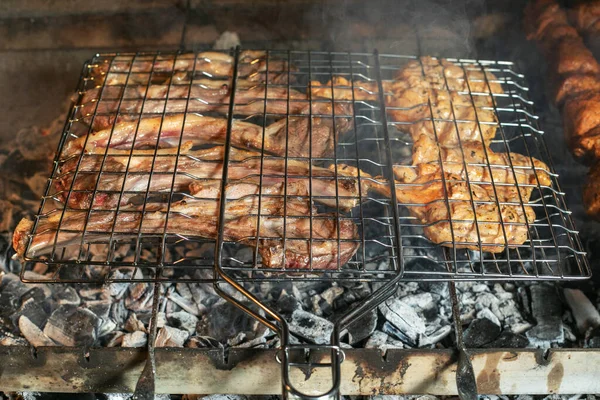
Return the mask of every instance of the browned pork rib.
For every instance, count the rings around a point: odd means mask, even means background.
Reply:
[[[84,121],[96,130],[107,128],[113,124],[118,113],[117,122],[136,120],[159,115],[185,112],[194,113],[216,112],[222,114],[228,114],[231,95],[231,86],[228,81],[198,80],[192,85],[186,84],[170,85],[131,85],[126,87],[116,86],[90,89],[84,93],[79,112]],[[235,96],[234,115],[275,114],[308,114],[308,98],[306,94],[284,87],[275,86],[266,88],[264,84],[238,80]],[[336,114],[350,116],[351,108],[336,102]],[[313,104],[312,114],[318,114],[331,110],[330,101],[327,106]]]
[[[223,118],[216,118],[190,114],[148,118],[133,122],[122,122],[112,127],[69,142],[65,146],[62,156],[63,160],[78,153],[85,147],[87,153],[98,147],[107,147],[117,149],[137,149],[147,147],[176,147],[180,141],[191,142],[195,145],[216,144],[224,144],[227,133],[227,120]],[[295,157],[326,157],[332,155],[337,135],[350,129],[352,124],[348,118],[331,118],[312,116],[305,115],[285,118],[264,128],[251,123],[234,120],[232,126],[231,145],[236,147],[261,150],[276,155]],[[331,110],[331,103],[315,103],[326,109]]]
[[[262,197],[258,213],[259,197],[253,196],[227,202],[225,213],[224,239],[254,246],[257,242],[263,265],[272,268],[303,269],[334,269],[346,263],[355,253],[359,245],[357,227],[352,221],[337,218],[332,215],[318,214],[313,210],[314,219],[310,220],[309,202],[288,197],[285,208],[283,198]],[[121,211],[116,217],[113,211],[93,211],[87,221],[85,243],[108,239],[108,233],[114,229],[115,236],[121,238],[135,235],[139,232],[146,234],[176,233],[185,236],[197,236],[213,239],[217,237],[218,227],[219,201],[213,200],[188,200],[172,204],[167,223],[165,206],[153,210],[150,205],[143,217],[139,210]],[[41,221],[32,240],[28,253],[24,255],[33,223],[25,218],[19,223],[13,237],[13,246],[19,256],[36,257],[50,254],[55,243],[58,249],[82,241],[81,232],[86,223],[87,211],[66,211],[59,229],[60,212]]]
[[[211,78],[220,77],[231,77],[233,72],[234,58],[226,53],[216,52],[204,52],[197,55],[192,53],[176,55],[142,56],[130,56],[124,55],[105,60],[99,64],[91,65],[91,75],[97,84],[116,85],[122,85],[126,83],[146,83],[150,80],[154,82],[168,82],[174,77],[179,78],[180,73],[198,73]],[[293,81],[294,75],[290,73],[296,70],[293,66],[288,66],[287,61],[273,58],[267,59],[267,53],[260,51],[244,51],[239,54],[238,65],[238,77],[251,81],[267,81],[271,83],[286,84],[288,80]]]
[[[194,192],[200,197],[216,198],[223,172],[222,167],[223,146],[205,150],[185,152],[178,158],[174,155],[165,154],[165,150],[161,150],[154,161],[154,153],[134,151],[131,158],[127,155],[108,155],[103,166],[104,155],[85,155],[79,164],[78,172],[68,203],[72,208],[90,208],[92,193],[97,184],[98,192],[94,199],[93,208],[107,209],[116,207],[119,202],[118,192],[122,190],[129,192],[121,200],[121,205],[125,204],[135,195],[145,194],[147,190],[154,192],[161,191],[185,191],[190,184],[194,184]],[[261,159],[260,153],[231,148],[228,172],[228,182],[241,181],[258,184],[262,176],[262,184],[268,186],[279,186],[282,191],[285,183],[288,195],[309,196],[312,188],[312,199],[318,202],[345,210],[350,209],[360,203],[360,193],[366,193],[367,174],[362,173],[360,190],[357,169],[343,165],[329,168],[311,166],[308,162],[296,160],[268,157]],[[73,173],[80,160],[73,158],[64,163],[60,170],[62,177],[55,182],[59,195],[65,200],[66,194],[71,188]],[[98,182],[98,172],[102,166],[102,178]],[[173,177],[177,160],[177,174]],[[151,180],[149,171],[153,171]]]

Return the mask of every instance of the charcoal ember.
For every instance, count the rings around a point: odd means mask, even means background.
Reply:
[[[114,331],[104,336],[101,341],[101,345],[104,347],[116,347],[121,345],[125,333],[121,331]]]
[[[564,325],[563,323],[563,329],[564,333],[565,341],[570,342],[575,342],[579,339],[577,337],[573,332],[573,331],[570,326],[565,323]]]
[[[463,332],[464,342],[465,346],[469,348],[479,348],[486,344],[491,342],[497,338],[500,334],[501,330],[500,326],[486,318],[482,318],[473,320],[466,330]]]
[[[189,334],[187,331],[168,326],[165,326],[159,330],[156,337],[155,346],[158,347],[182,347],[189,336]]]
[[[258,348],[256,347],[264,348],[266,343],[267,343],[267,339],[264,337],[256,337],[253,339],[247,340],[238,344],[234,347],[241,348]]]
[[[401,298],[402,302],[414,308],[417,312],[421,312],[432,309],[436,308],[436,303],[432,294],[428,292],[422,292],[409,295]]]
[[[580,333],[585,333],[591,328],[595,328],[600,326],[600,314],[585,294],[580,289],[575,289],[565,288],[563,291],[565,300],[572,312],[576,322],[577,327]]]
[[[153,286],[146,284],[140,284],[142,285],[135,284],[131,291],[129,296],[125,297],[125,307],[129,310],[136,312],[149,312],[152,306],[153,296],[154,291]]]
[[[501,323],[497,316],[488,308],[483,308],[477,312],[477,318],[480,319],[487,319],[492,322],[501,327]]]
[[[412,307],[397,298],[390,298],[379,306],[379,309],[383,316],[399,331],[408,338],[411,343],[416,343],[419,335],[425,333],[426,329],[425,321],[419,316]]]
[[[119,326],[123,326],[125,322],[128,317],[128,310],[126,309],[123,301],[117,301],[112,304],[110,312],[110,318]]]
[[[223,346],[219,341],[213,338],[205,336],[193,336],[185,343],[185,347],[196,348],[222,348]]]
[[[25,316],[21,316],[18,320],[18,325],[20,332],[31,345],[35,347],[46,346],[54,346],[55,344],[39,327]]]
[[[388,334],[384,332],[377,330],[375,330],[371,335],[365,344],[365,348],[382,348],[385,344],[386,343],[388,338]]]
[[[543,284],[539,284],[530,286],[532,316],[536,320],[537,325],[527,331],[526,336],[534,346],[550,347],[552,343],[564,343],[564,334],[562,318],[563,312],[563,307],[554,286]]]
[[[82,299],[88,301],[104,299],[107,300],[111,298],[110,296],[102,296],[106,293],[104,289],[100,287],[90,286],[86,286],[79,289],[78,292]]]
[[[135,331],[137,332],[128,333],[123,335],[121,341],[121,347],[142,347],[146,346],[148,338],[146,333],[141,331]]]
[[[29,298],[21,303],[20,307],[11,315],[11,319],[16,327],[21,317],[26,317],[28,321],[36,325],[40,329],[42,330],[51,313],[51,305],[46,302],[38,302],[33,298]]]
[[[296,310],[302,308],[302,304],[295,296],[287,294],[286,292],[282,292],[282,294],[277,302],[275,306],[276,306],[279,312],[287,314],[291,314]]]
[[[125,323],[124,327],[127,332],[133,332],[138,331],[147,332],[145,325],[139,320],[138,319],[136,313],[132,312],[129,316],[125,322]]]
[[[417,338],[413,340],[411,337],[407,336],[404,332],[388,321],[385,321],[381,328],[384,333],[388,334],[388,337],[400,341],[404,343],[408,346],[412,348],[418,347]]]
[[[449,294],[448,287],[447,283],[443,282],[434,282],[424,281],[418,283],[420,289],[426,292],[429,292],[433,294],[436,294],[443,298],[449,298]]]
[[[331,308],[336,298],[340,296],[344,293],[344,289],[341,287],[336,286],[332,286],[321,293],[320,296]]]
[[[128,298],[129,298],[134,301],[139,299],[148,291],[151,286],[150,284],[142,282],[139,282],[129,286]]]
[[[193,299],[190,291],[189,297],[184,297],[176,292],[174,291],[167,291],[166,297],[174,303],[176,304],[188,313],[197,316],[201,315],[197,305]]]
[[[436,329],[431,332],[426,332],[426,335],[420,336],[419,341],[419,346],[421,347],[434,345],[438,343],[448,336],[452,330],[452,327],[449,325],[445,325]]]
[[[191,335],[195,333],[197,328],[198,321],[199,321],[197,317],[187,312],[183,311],[179,311],[171,314],[166,314],[167,322],[170,326],[187,331]]]
[[[505,330],[500,333],[500,335],[492,341],[483,345],[482,348],[525,348],[529,345],[529,341],[525,335],[515,333]]]
[[[106,335],[113,331],[117,328],[117,326],[115,322],[109,318],[106,319],[100,318],[100,322],[97,331],[97,338],[101,338]]]
[[[78,306],[81,302],[79,295],[74,287],[66,285],[56,285],[53,290],[52,298],[60,305],[73,305]]]
[[[95,300],[91,301],[87,301],[84,306],[95,314],[100,318],[104,320],[109,319],[111,314],[111,309],[113,302],[109,300]]]
[[[378,315],[377,310],[372,310],[367,313],[361,318],[357,320],[348,326],[349,344],[355,344],[369,337],[375,330],[377,326],[378,320]]]
[[[213,287],[207,284],[194,283],[190,283],[188,286],[195,302],[199,310],[202,314],[206,313],[207,309],[220,300],[220,296],[215,293]]]
[[[91,346],[96,339],[99,326],[101,321],[96,315],[89,310],[72,305],[62,305],[55,310],[47,321],[43,332],[50,338],[60,344],[66,346]]]
[[[330,343],[331,334],[333,330],[333,323],[325,319],[303,310],[295,310],[292,314],[289,321],[289,327],[291,332],[311,342],[318,344],[325,344]]]
[[[23,296],[31,289],[21,282],[18,276],[9,273],[4,275],[0,284],[0,316],[8,318],[20,305],[22,296]]]
[[[224,301],[213,306],[208,313],[200,322],[197,330],[199,335],[215,338],[224,343],[229,339],[233,337],[239,332],[253,332],[259,323],[246,313],[228,302]]]

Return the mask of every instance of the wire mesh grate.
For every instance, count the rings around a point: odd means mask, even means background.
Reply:
[[[159,281],[214,281],[214,266],[238,275],[237,280],[388,280],[401,274],[404,280],[580,279],[591,273],[553,169],[527,93],[524,77],[508,62],[448,59],[448,64],[462,72],[463,89],[451,87],[459,79],[444,72],[440,81],[427,80],[427,102],[405,105],[395,97],[409,98],[415,77],[400,79],[401,72],[417,65],[425,78],[429,72],[422,58],[387,54],[258,50],[238,52],[98,54],[85,65],[42,202],[32,224],[26,226],[23,279],[38,282]],[[442,135],[455,134],[459,144],[450,150],[436,146],[420,148],[431,159],[421,165],[415,162],[421,143],[415,132],[430,132],[439,143]],[[460,139],[469,133],[493,132],[487,144],[475,149]],[[27,274],[38,263],[49,264],[52,272],[42,276]],[[439,189],[433,201],[422,201],[433,187]],[[519,181],[524,174],[534,181]],[[426,176],[427,168],[437,171]]]

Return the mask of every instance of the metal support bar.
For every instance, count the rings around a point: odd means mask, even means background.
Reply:
[[[48,347],[38,348],[36,352],[25,346],[0,347],[0,391],[82,392],[132,392],[145,363],[147,352],[144,348],[116,348],[90,349],[87,359],[80,348]],[[470,349],[479,394],[545,394],[600,393],[600,382],[597,372],[600,368],[600,349],[551,349],[546,352],[541,349]],[[156,393],[198,393],[281,394],[281,366],[276,360],[277,350],[231,349],[227,357],[218,349],[156,348]],[[457,361],[455,350],[413,350],[389,349],[384,357],[377,349],[345,349],[345,360],[341,365],[341,391],[342,395],[409,394],[457,395],[456,378]],[[330,370],[317,367],[308,380],[304,380],[304,372],[294,367],[291,375],[302,385],[301,389],[319,391],[327,388],[331,384]],[[330,351],[311,351],[312,361],[317,362],[330,358]]]

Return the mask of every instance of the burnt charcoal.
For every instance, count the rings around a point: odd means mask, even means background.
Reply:
[[[199,321],[197,317],[187,312],[183,311],[167,314],[167,322],[170,326],[187,331],[191,335],[195,333],[197,328],[198,321]]]
[[[50,306],[45,302],[40,303],[31,298],[22,303],[20,307],[11,317],[14,325],[17,326],[20,317],[26,317],[28,321],[36,325],[39,329],[43,329],[44,326],[50,315]]]
[[[419,288],[424,291],[433,293],[438,295],[445,299],[449,297],[448,285],[444,282],[431,282],[425,281],[423,282],[419,282]]]
[[[344,293],[344,289],[340,287],[336,286],[332,286],[321,293],[321,297],[331,309],[336,298],[340,296]]]
[[[488,308],[483,308],[477,312],[477,318],[480,319],[487,319],[499,326],[501,326],[501,323],[497,316]]]
[[[87,287],[80,288],[78,292],[80,296],[81,297],[86,300],[95,300],[100,298],[105,291],[103,288],[92,286],[87,286]],[[111,296],[106,296],[109,297]]]
[[[69,266],[64,266],[58,270],[57,279],[63,281],[69,281],[78,280],[82,279],[85,275],[86,270],[88,267],[81,265],[67,265]]]
[[[100,322],[97,331],[97,337],[100,338],[113,331],[117,328],[117,327],[116,323],[109,318],[105,319],[100,318]]]
[[[46,346],[54,346],[55,344],[39,327],[25,316],[21,316],[18,321],[18,326],[21,333],[27,340],[31,345],[35,347]]]
[[[116,347],[121,345],[123,337],[124,337],[125,333],[121,331],[114,331],[104,336],[100,341],[100,345],[103,347]]]
[[[91,311],[95,314],[101,319],[106,320],[110,318],[111,309],[113,302],[109,300],[99,300],[95,301],[90,301],[86,302],[85,307]]]
[[[434,331],[425,335],[420,337],[419,342],[419,346],[423,347],[424,346],[429,346],[437,344],[448,336],[452,330],[452,327],[449,325],[445,325]]]
[[[142,347],[146,346],[148,339],[146,333],[141,331],[137,331],[132,333],[128,333],[122,336],[121,343],[121,347]]]
[[[385,344],[387,342],[388,336],[389,335],[384,332],[376,330],[372,334],[367,341],[365,345],[365,348],[382,348]]]
[[[406,296],[401,299],[404,303],[412,307],[419,312],[426,310],[435,308],[435,303],[432,294],[428,292],[421,292],[423,293],[418,293]]]
[[[590,331],[586,337],[584,345],[584,347],[589,348],[600,348],[600,328],[595,328]]]
[[[553,343],[564,343],[564,332],[562,319],[563,307],[554,286],[544,284],[530,285],[532,316],[538,324],[526,332],[526,336],[534,346],[549,347]]]
[[[257,323],[252,317],[228,302],[222,302],[212,307],[209,311],[205,318],[201,320],[198,326],[198,334],[202,336],[206,336],[214,338],[224,343],[229,339],[236,336],[237,332],[245,332],[254,331]]]
[[[464,342],[465,346],[469,348],[479,348],[486,344],[491,342],[497,338],[500,334],[501,330],[500,326],[486,318],[482,318],[473,320],[467,329],[463,332]]]
[[[526,348],[529,344],[529,340],[524,335],[518,334],[506,330],[501,332],[499,336],[494,340],[481,347],[488,348]]]
[[[133,312],[131,312],[125,323],[124,327],[127,332],[131,332],[140,331],[147,332],[144,323],[138,320],[137,315]]]
[[[425,322],[415,311],[411,306],[396,298],[391,298],[379,306],[379,310],[385,318],[408,338],[411,343],[416,343],[419,335],[425,333],[426,329]]]
[[[279,312],[287,314],[292,314],[295,310],[303,308],[301,302],[294,296],[284,293],[279,299],[276,303],[276,306]]]
[[[78,306],[81,302],[79,295],[74,287],[65,285],[56,285],[54,288],[52,298],[60,305],[73,305]]]
[[[119,326],[123,326],[128,316],[128,312],[125,306],[123,301],[117,301],[112,304],[110,314],[110,318]]]
[[[156,337],[155,346],[158,347],[182,347],[189,336],[189,332],[168,326],[165,326],[159,330]]]
[[[20,305],[22,296],[23,296],[31,289],[21,282],[18,276],[11,274],[7,274],[2,277],[2,280],[0,286],[0,316],[9,317]]]
[[[196,316],[200,316],[200,312],[190,293],[189,297],[184,297],[176,292],[172,291],[168,291],[166,297],[174,303],[176,304],[188,313]]]
[[[128,297],[132,300],[137,300],[141,298],[147,291],[150,287],[151,286],[147,283],[146,283],[139,282],[129,286],[129,293]]]
[[[4,234],[0,234],[0,270],[3,270],[9,273],[16,274],[20,273],[21,269],[21,263],[16,259],[12,258],[15,252],[12,246],[11,239]],[[12,219],[12,205],[10,202],[6,202],[7,204],[0,209],[0,221],[5,220],[0,224],[6,224],[8,219]],[[10,231],[12,225],[5,229]]]
[[[136,312],[149,312],[152,306],[153,294],[153,286],[145,284],[144,289],[145,290],[139,289],[143,286],[138,286],[133,290],[136,296],[140,293],[143,293],[137,298],[128,295],[125,299],[125,307],[130,310]]]
[[[390,336],[406,344],[410,347],[417,347],[417,341],[408,336],[402,331],[388,321],[386,321],[382,326],[382,331]]]
[[[219,341],[213,338],[205,336],[193,336],[185,343],[185,347],[196,348],[222,348],[223,346]]]
[[[355,344],[367,338],[374,332],[377,325],[378,319],[378,315],[377,310],[372,310],[366,314],[348,327],[349,341],[350,344]]]
[[[292,314],[289,323],[290,331],[300,337],[317,344],[325,344],[330,343],[331,334],[333,330],[333,323],[325,319],[303,310],[295,310]]]
[[[600,315],[596,308],[582,291],[577,289],[564,288],[564,296],[567,303],[571,309],[576,322],[577,327],[580,333],[586,333],[590,328],[594,328],[600,326]]]
[[[95,314],[88,310],[71,305],[62,305],[54,311],[48,320],[44,329],[44,333],[50,338],[60,344],[67,346],[91,346],[96,339],[100,320]]]

